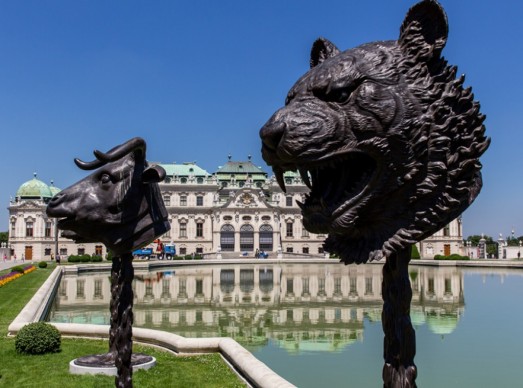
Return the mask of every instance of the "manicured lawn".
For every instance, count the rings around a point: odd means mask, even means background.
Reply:
[[[6,337],[8,326],[37,290],[56,266],[53,265],[45,269],[38,269],[11,282],[0,288],[0,386],[13,387],[58,387],[62,388],[97,387],[114,387],[114,377],[104,376],[70,375],[68,363],[73,359],[81,356],[106,352],[108,348],[107,341],[62,338],[62,351],[58,353],[34,356],[18,354],[15,350],[13,337]],[[241,387],[245,386],[227,366],[218,354],[184,357],[179,357],[158,349],[134,344],[133,350],[151,355],[157,358],[157,366],[147,371],[139,371],[133,374],[133,383],[135,387]]]

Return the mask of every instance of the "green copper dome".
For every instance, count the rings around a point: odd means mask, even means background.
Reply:
[[[49,199],[53,197],[53,194],[48,185],[41,181],[36,178],[36,174],[34,174],[34,178],[22,184],[19,188],[16,193],[16,197],[23,199]]]
[[[49,187],[50,193],[51,191],[52,196],[54,196],[61,191],[61,189],[57,187],[54,186],[54,182],[52,181],[51,180],[51,185]]]

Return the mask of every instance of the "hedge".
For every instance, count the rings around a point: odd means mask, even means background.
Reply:
[[[436,255],[434,256],[434,260],[470,260],[470,257],[457,254],[452,254],[447,256],[443,255]]]

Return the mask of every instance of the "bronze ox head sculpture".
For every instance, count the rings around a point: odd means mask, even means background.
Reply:
[[[409,10],[401,26],[398,40],[373,42],[342,52],[331,41],[321,38],[314,43],[311,51],[310,70],[298,80],[288,93],[285,105],[274,114],[260,131],[263,158],[271,166],[284,192],[283,172],[297,169],[310,190],[301,206],[305,228],[312,232],[330,234],[324,245],[326,251],[338,254],[345,263],[360,263],[389,256],[434,233],[462,213],[477,196],[482,186],[479,158],[488,147],[490,140],[484,136],[483,116],[470,88],[463,88],[464,75],[456,79],[457,67],[448,65],[441,53],[447,40],[448,28],[446,13],[435,0],[423,0]]]
[[[142,138],[134,138],[105,153],[95,150],[95,161],[85,162],[75,158],[76,165],[83,170],[96,170],[95,172],[54,196],[49,203],[46,211],[49,217],[59,218],[58,228],[62,230],[62,236],[81,242],[101,242],[116,255],[131,251],[150,242],[170,229],[166,210],[157,184],[165,178],[165,170],[158,165],[148,166],[146,159],[146,144]]]

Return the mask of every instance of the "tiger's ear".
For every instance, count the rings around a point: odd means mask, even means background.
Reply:
[[[439,56],[447,41],[448,33],[448,24],[447,17],[444,10],[438,2],[434,0],[423,0],[409,9],[400,29],[399,45],[405,53],[428,61]]]
[[[313,44],[311,49],[310,68],[312,68],[322,63],[327,59],[335,56],[340,53],[340,50],[332,43],[328,40],[324,38],[318,38]]]

